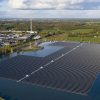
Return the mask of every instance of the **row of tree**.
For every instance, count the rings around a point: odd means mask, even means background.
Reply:
[[[82,22],[70,22],[64,21],[66,22],[62,21],[56,21],[58,22],[52,21],[47,21],[41,22],[37,21],[33,21],[33,30],[35,30],[36,32],[36,30],[40,32],[40,31],[47,30],[65,30],[66,31],[76,29],[87,29],[85,28],[90,29],[88,28],[96,29],[100,31],[100,27],[99,23],[98,25],[93,23],[89,24]],[[25,31],[30,30],[30,22],[28,21],[4,21],[2,22],[1,20],[0,25],[0,30],[18,30]]]

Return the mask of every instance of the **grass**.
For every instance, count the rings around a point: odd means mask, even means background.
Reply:
[[[95,37],[97,38],[93,37],[68,37],[68,35],[66,34],[60,34],[62,35],[58,35],[47,37],[49,38],[45,38],[42,40],[49,41],[73,41],[86,42],[99,43],[100,43],[100,37]]]
[[[95,30],[91,28],[87,28],[85,29],[78,29],[67,31],[62,31],[62,34],[55,35],[42,39],[45,41],[73,41],[86,42],[99,43],[100,43],[100,34],[99,36],[100,32],[99,31],[95,32]],[[72,34],[72,32],[74,33],[76,34]]]
[[[11,53],[11,49],[13,49],[9,46],[4,46],[0,48],[0,54],[7,54]]]
[[[34,47],[30,48],[22,50],[22,52],[27,52],[36,51],[42,49],[42,47]]]
[[[77,30],[73,30],[70,32],[74,32],[83,33],[88,33],[93,32],[93,29],[75,29]]]

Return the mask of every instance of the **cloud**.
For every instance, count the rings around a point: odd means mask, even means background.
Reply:
[[[100,18],[100,0],[0,0],[0,17],[13,18],[11,17],[16,18],[16,17],[19,18]],[[35,9],[37,10],[34,10]]]
[[[100,6],[100,1],[98,0],[10,0],[8,1],[9,7],[16,9],[23,9],[28,10],[32,9],[30,10],[35,9],[39,9],[37,10],[41,9],[42,11],[42,9],[49,10],[47,9],[52,9],[57,10],[55,9],[59,10],[62,9],[60,10],[65,10],[66,9],[67,10],[84,9],[82,10],[87,9],[100,9],[99,4]]]
[[[0,0],[0,17],[13,18],[11,17],[16,18],[16,17],[19,18],[100,18],[100,0]],[[36,10],[33,9],[38,9]]]
[[[9,0],[9,2],[8,2],[10,7],[15,8],[25,8],[27,6],[24,2],[26,1],[24,0]]]
[[[38,10],[7,10],[5,11],[0,11],[0,18],[100,18],[100,10],[48,10],[50,11],[46,10],[40,10],[42,11]]]

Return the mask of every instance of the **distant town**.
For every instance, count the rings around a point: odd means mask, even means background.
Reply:
[[[41,48],[37,46],[39,43],[45,41],[74,41],[85,42],[89,42],[100,43],[100,20],[98,19],[0,19],[0,54],[8,54],[10,53],[31,50],[36,50]]]
[[[8,45],[13,46],[17,44],[19,43],[17,42],[24,41],[24,42],[32,38],[33,36],[34,38],[34,40],[40,39],[40,37],[41,36],[37,35],[37,31],[31,31],[33,32],[28,32],[25,34],[24,35],[20,33],[20,34],[10,32],[12,33],[10,34],[2,34],[1,32],[0,37],[0,46],[3,46]],[[13,30],[13,32],[14,32],[14,31]]]
[[[13,51],[12,47],[15,47],[19,45],[20,47],[20,45],[23,46],[23,42],[25,44],[28,42],[30,42],[31,45],[31,40],[34,40],[32,41],[37,40],[41,38],[40,34],[39,36],[37,31],[33,31],[32,28],[32,21],[30,21],[30,31],[18,31],[12,30],[0,31],[0,48],[3,48],[0,53],[2,54],[6,54],[10,52],[14,52]],[[18,52],[19,47],[17,50]]]

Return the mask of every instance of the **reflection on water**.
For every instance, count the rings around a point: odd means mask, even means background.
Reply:
[[[12,57],[17,56],[17,53],[14,53],[12,54],[0,55],[0,61],[8,59]]]
[[[100,100],[100,74],[99,72],[96,77],[96,80],[95,80],[91,89],[88,94],[93,98],[97,98],[98,96],[99,99],[97,100]]]
[[[16,53],[16,52],[12,54],[5,55],[1,55],[0,57],[0,61],[3,60],[8,59],[15,56],[20,55],[32,56],[39,57],[44,57],[53,53],[63,48],[64,47],[58,46],[50,46],[51,43],[54,43],[52,42],[45,42],[43,43],[42,43],[38,46],[45,47],[43,49],[36,51],[24,52]]]
[[[95,100],[97,99],[91,99],[87,96],[85,96],[69,93],[55,90],[51,89],[44,88],[39,86],[23,83],[22,85],[22,83],[18,83],[15,81],[2,78],[0,78],[0,96],[4,97],[5,99],[6,100]],[[19,55],[23,55],[24,53],[24,55],[33,56],[43,57],[48,55],[59,50],[63,48],[64,47],[54,46],[49,46],[50,42],[48,42],[40,44],[40,46],[44,46],[44,49],[43,50],[39,50],[35,52],[27,52],[23,53],[21,52],[20,54],[14,53],[9,55],[1,56],[0,55],[0,60],[8,59],[15,56]],[[94,84],[94,86],[90,92],[90,96],[92,96],[96,94],[100,95],[100,88],[97,87],[100,87],[100,74],[97,78],[97,79]],[[96,100],[99,100],[100,100],[100,97],[99,99]]]
[[[54,46],[45,46],[47,47],[43,47],[45,48],[37,51],[27,52],[23,52],[21,55],[33,56],[38,57],[44,57],[49,55],[63,48],[64,47]]]
[[[65,92],[52,89],[47,88],[34,85],[23,83],[18,83],[15,81],[2,78],[0,78],[0,96],[4,97],[5,99],[6,100],[90,100],[89,98],[84,96],[70,93]]]
[[[38,57],[44,57],[49,55],[63,48],[64,47],[58,46],[50,46],[51,43],[54,43],[52,42],[46,42],[42,43],[38,46],[45,47],[42,49],[37,51],[25,52],[21,53],[21,55],[33,56]]]

